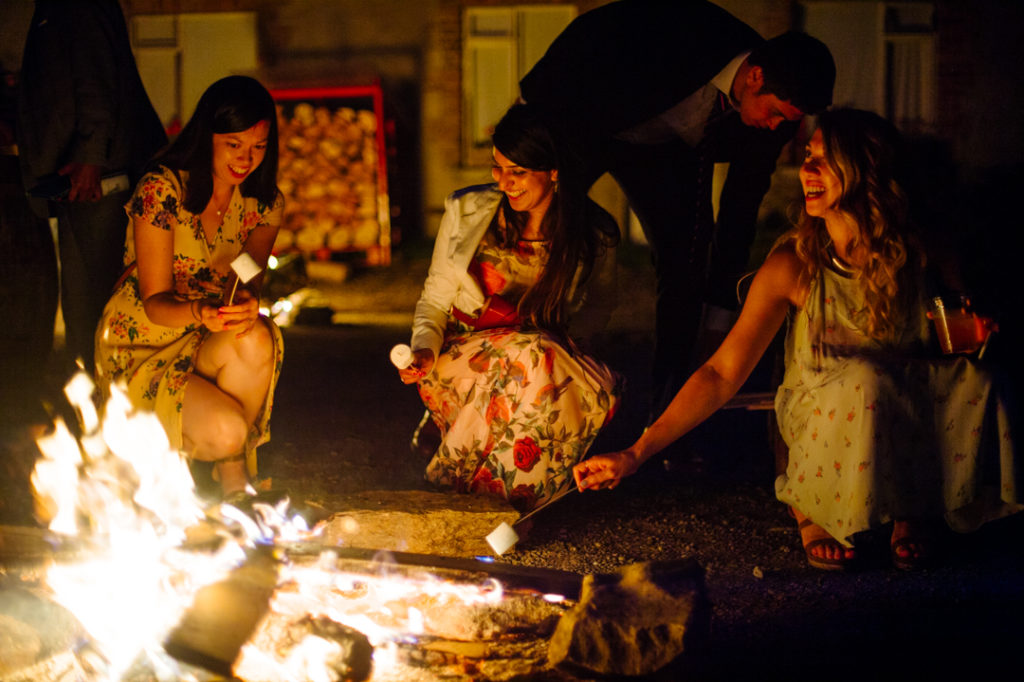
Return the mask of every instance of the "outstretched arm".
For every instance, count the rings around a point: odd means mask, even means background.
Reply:
[[[729,400],[744,383],[781,326],[790,305],[802,306],[805,289],[800,283],[800,263],[792,249],[785,246],[772,253],[756,275],[738,320],[717,351],[686,382],[663,413],[640,437],[633,445],[623,451],[594,456],[576,465],[573,472],[578,488],[583,489],[614,488],[624,477],[634,473],[642,463],[700,424]]]

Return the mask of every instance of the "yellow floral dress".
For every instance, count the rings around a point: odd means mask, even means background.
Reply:
[[[143,177],[126,207],[129,220],[124,257],[127,273],[107,304],[97,329],[95,358],[98,383],[105,394],[112,383],[119,382],[126,385],[129,398],[135,407],[155,412],[166,431],[172,447],[182,449],[181,413],[185,387],[193,370],[196,352],[210,333],[207,328],[192,324],[182,327],[166,327],[153,323],[145,313],[140,296],[137,272],[134,268],[135,249],[132,219],[143,216],[153,225],[174,232],[173,268],[175,293],[183,298],[220,300],[231,274],[230,264],[240,253],[250,232],[258,225],[280,225],[284,200],[279,196],[273,207],[243,196],[236,187],[222,222],[212,242],[207,241],[199,216],[189,212],[182,206],[182,190],[173,172],[163,168]],[[256,476],[256,447],[268,440],[272,398],[283,360],[283,341],[279,328],[267,319],[274,340],[275,368],[263,410],[250,434],[246,449],[249,475]]]
[[[897,519],[944,518],[954,530],[969,531],[986,521],[1021,509],[1020,468],[1013,439],[1004,383],[976,360],[963,356],[919,358],[928,330],[923,304],[915,308],[895,349],[884,348],[864,333],[866,318],[864,299],[854,280],[826,269],[812,282],[805,306],[794,314],[786,341],[786,372],[774,402],[781,434],[789,448],[788,469],[776,482],[777,499],[795,507],[843,543],[852,546],[854,535]]]
[[[572,484],[571,468],[582,458],[602,427],[612,416],[620,399],[620,378],[600,361],[569,349],[550,333],[513,326],[476,330],[450,316],[443,346],[432,372],[419,382],[420,395],[442,433],[442,443],[427,467],[426,480],[443,487],[504,497],[523,513],[538,506]],[[548,242],[522,241],[514,248],[501,248],[489,229],[482,241],[470,270],[476,276],[487,296],[498,294],[513,306],[541,273],[548,256]]]

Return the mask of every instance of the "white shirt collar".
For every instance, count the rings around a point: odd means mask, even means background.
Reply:
[[[733,81],[740,66],[749,55],[749,51],[741,54],[732,59],[710,82],[720,91],[725,94],[731,104],[732,102],[732,97],[731,93]]]

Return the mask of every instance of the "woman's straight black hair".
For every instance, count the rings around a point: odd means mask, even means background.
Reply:
[[[261,203],[272,205],[278,196],[277,179],[279,149],[276,107],[271,95],[259,81],[245,76],[228,76],[213,83],[202,95],[191,118],[170,146],[152,161],[151,168],[164,166],[176,172],[185,171],[188,175],[183,205],[186,210],[197,214],[203,212],[210,200],[213,188],[212,167],[213,135],[246,131],[263,120],[269,123],[266,154],[260,166],[248,176],[239,188],[243,196],[257,198]]]

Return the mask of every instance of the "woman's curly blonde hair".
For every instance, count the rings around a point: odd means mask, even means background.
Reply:
[[[822,133],[826,161],[841,183],[842,193],[837,208],[859,227],[859,233],[850,244],[849,251],[865,263],[857,270],[856,278],[864,293],[868,316],[867,334],[878,341],[895,340],[906,300],[910,295],[910,272],[917,268],[906,268],[909,258],[916,258],[915,265],[921,265],[919,251],[910,247],[907,198],[897,178],[899,174],[900,135],[891,124],[876,114],[867,111],[841,108],[819,114],[818,126]],[[794,239],[797,256],[805,263],[805,275],[809,282],[829,261],[830,238],[823,219],[810,216],[803,209],[790,238]]]

